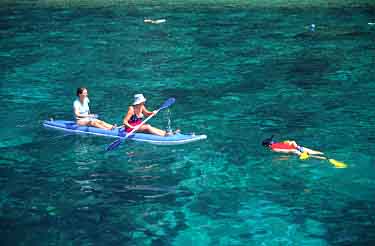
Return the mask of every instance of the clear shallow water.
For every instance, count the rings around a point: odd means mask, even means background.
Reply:
[[[129,4],[108,7],[74,8],[50,8],[38,6],[10,5],[1,9],[0,20],[0,101],[0,119],[3,126],[0,130],[0,182],[1,186],[0,227],[2,245],[193,245],[272,245],[370,245],[375,240],[374,215],[374,144],[373,110],[375,90],[374,71],[374,26],[366,24],[374,21],[373,8],[369,6],[350,8],[284,7],[272,8],[225,5],[212,7],[190,5],[166,6]],[[171,109],[172,127],[188,132],[204,133],[208,135],[207,141],[181,146],[163,147],[127,142],[118,151],[105,154],[104,149],[112,140],[95,137],[67,135],[41,128],[42,121],[49,118],[66,119],[71,117],[71,107],[76,87],[83,85],[89,88],[92,110],[108,121],[120,123],[134,93],[144,92],[150,108],[156,107],[167,98],[173,96],[177,100]],[[283,158],[260,147],[261,140],[272,134],[281,139],[295,139],[301,144],[325,151],[329,155],[348,164],[348,169],[334,169],[329,163],[315,160],[301,161],[293,157]],[[163,25],[144,25],[144,17],[168,19]],[[162,114],[151,121],[153,125],[167,127],[167,117]],[[310,32],[308,26],[316,23],[316,32]]]

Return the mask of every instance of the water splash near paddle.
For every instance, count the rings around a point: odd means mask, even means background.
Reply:
[[[171,132],[172,131],[171,116],[171,110],[168,108],[164,113],[164,117],[167,122],[167,125],[165,129],[167,132]]]

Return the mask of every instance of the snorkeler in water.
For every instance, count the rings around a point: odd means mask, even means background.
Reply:
[[[262,146],[267,147],[272,151],[280,153],[292,154],[296,154],[297,155],[302,159],[306,159],[311,155],[324,155],[324,153],[319,151],[313,150],[306,147],[303,147],[299,145],[294,141],[290,140],[286,140],[279,142],[272,141],[274,136],[273,134],[271,137],[266,139],[262,141]]]
[[[318,151],[310,149],[306,147],[303,147],[297,144],[295,141],[287,140],[279,142],[273,141],[274,134],[271,137],[266,139],[261,142],[263,146],[268,148],[272,151],[280,153],[293,154],[294,154],[298,155],[301,160],[305,160],[309,158],[310,157],[323,160],[327,160],[328,161],[337,168],[345,168],[348,166],[345,163],[326,157],[323,152]]]

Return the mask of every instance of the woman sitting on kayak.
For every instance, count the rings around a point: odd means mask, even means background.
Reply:
[[[138,94],[134,95],[134,100],[133,104],[129,108],[127,113],[123,120],[124,128],[125,126],[125,131],[128,133],[132,131],[137,125],[141,124],[144,116],[148,117],[149,116],[156,114],[156,111],[150,112],[145,106],[146,98],[142,95],[144,94]],[[154,127],[148,124],[145,124],[140,126],[137,130],[139,132],[143,132],[161,136],[164,136],[173,135],[173,133],[162,130]]]
[[[299,156],[301,160],[302,159],[306,159],[311,155],[324,155],[324,153],[304,147],[297,145],[296,141],[291,141],[287,140],[282,142],[276,142],[272,140],[273,136],[271,137],[266,139],[262,141],[262,146],[267,147],[271,150],[275,152],[291,154],[295,154]]]
[[[76,119],[76,123],[81,126],[91,126],[103,129],[110,130],[114,129],[117,125],[112,125],[98,119],[97,120],[98,116],[96,114],[92,114],[90,113],[89,104],[90,101],[88,97],[88,91],[87,89],[82,87],[77,89],[77,99],[75,100],[73,104],[74,114]]]

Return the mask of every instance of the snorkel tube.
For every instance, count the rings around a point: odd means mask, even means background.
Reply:
[[[267,138],[262,141],[262,146],[267,147],[268,147],[273,143],[275,142],[272,140],[274,136],[273,134],[271,137]]]

